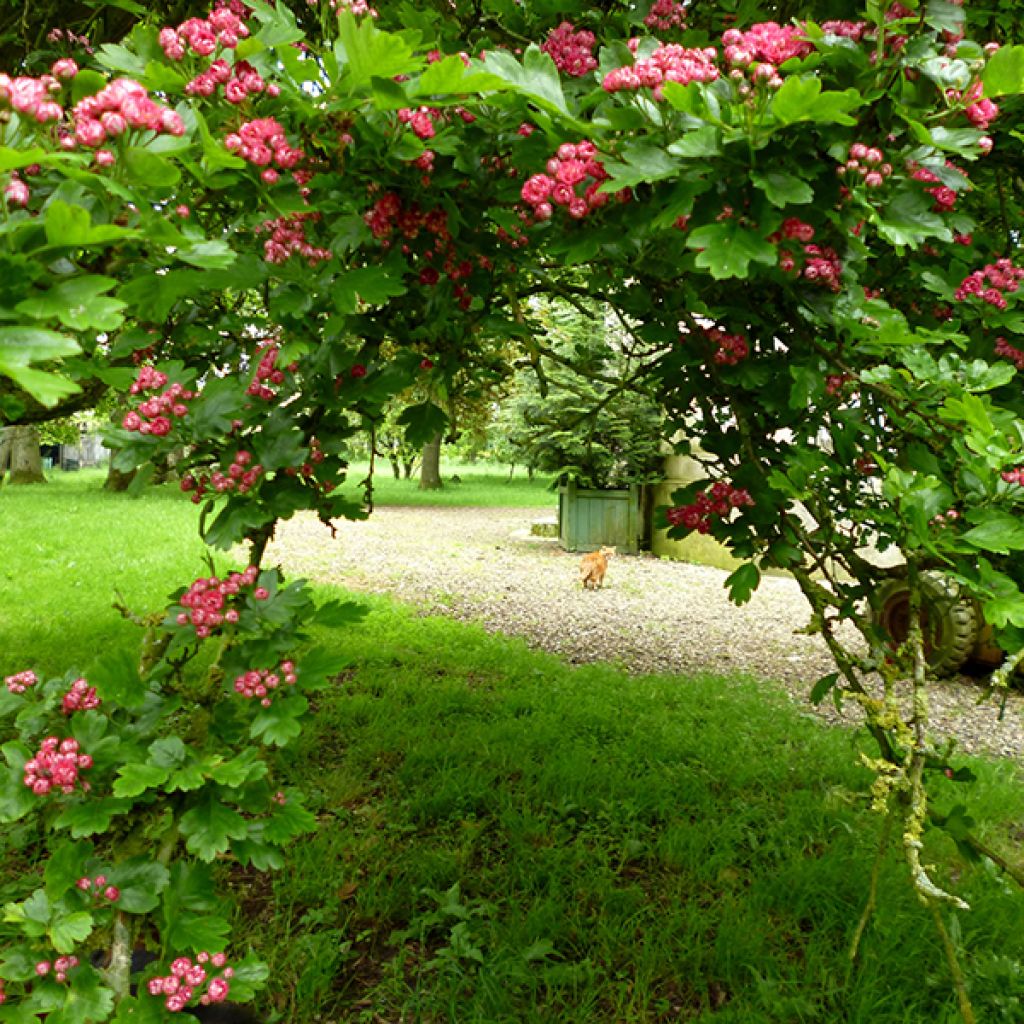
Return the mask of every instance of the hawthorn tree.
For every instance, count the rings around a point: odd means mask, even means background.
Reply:
[[[111,435],[121,469],[147,471],[158,454],[183,447],[182,488],[201,509],[200,530],[214,548],[249,541],[252,565],[239,574],[201,576],[174,596],[169,614],[149,619],[142,655],[112,654],[84,678],[38,681],[28,665],[8,677],[0,704],[19,736],[6,746],[0,819],[35,816],[58,836],[42,888],[8,909],[4,1020],[159,1020],[200,1000],[248,996],[263,975],[255,962],[227,963],[228,923],[217,911],[210,862],[224,856],[265,870],[281,864],[280,846],[313,824],[297,793],[276,786],[265,746],[289,743],[335,663],[327,652],[304,653],[304,623],[315,615],[306,590],[259,566],[276,522],[309,507],[325,521],[363,509],[344,478],[347,440],[425,373],[449,382],[493,339],[528,335],[523,306],[532,295],[604,304],[623,322],[673,436],[683,430],[714,458],[713,481],[688,488],[664,514],[675,532],[710,531],[745,562],[728,581],[735,601],[747,600],[765,568],[786,568],[799,582],[838,667],[813,692],[858,701],[877,747],[872,800],[943,940],[964,1021],[975,1019],[943,914],[963,901],[933,878],[922,850],[939,817],[929,803],[928,780],[957,770],[929,726],[925,574],[939,569],[979,606],[1008,655],[995,686],[1024,658],[1024,530],[1016,520],[1024,492],[1018,239],[1021,139],[1012,132],[1024,87],[1024,53],[1005,2],[971,22],[956,2],[871,3],[857,21],[839,4],[678,4],[537,5],[501,0],[371,10],[365,0],[295,6],[221,0],[210,13],[175,4],[174,21],[140,20],[123,39],[83,39],[80,22],[39,38],[0,82],[0,158],[5,216],[0,225],[0,374],[13,383],[0,398],[8,422],[107,387],[128,392],[134,405]],[[894,647],[866,612],[881,573],[862,554],[869,545],[900,551],[910,595],[907,640]],[[129,994],[129,953],[148,915],[173,961],[152,964],[138,996]],[[412,442],[444,430],[445,410],[426,399],[403,414]],[[89,965],[74,951],[95,932],[113,936],[109,966]],[[351,621],[351,610],[333,607],[316,621]],[[959,820],[955,838],[985,853]]]

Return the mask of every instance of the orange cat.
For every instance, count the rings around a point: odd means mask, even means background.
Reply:
[[[616,552],[616,548],[604,546],[597,551],[586,554],[581,561],[581,580],[585,589],[594,589],[598,587],[603,587],[603,581],[608,565],[608,561]]]

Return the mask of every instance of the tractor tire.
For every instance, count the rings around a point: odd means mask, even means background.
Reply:
[[[929,668],[938,675],[953,675],[968,661],[978,642],[982,624],[975,601],[960,596],[959,588],[955,581],[939,571],[927,571],[921,574],[925,655]],[[910,614],[909,587],[905,579],[892,579],[884,582],[878,589],[872,603],[874,621],[890,639],[893,649],[905,641],[908,633]]]

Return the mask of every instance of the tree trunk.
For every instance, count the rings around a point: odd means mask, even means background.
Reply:
[[[0,428],[0,484],[2,484],[10,465],[11,455],[11,441],[7,428]]]
[[[102,489],[113,492],[123,492],[129,487],[135,476],[137,471],[134,469],[126,473],[115,468],[114,463],[114,458],[117,451],[111,451],[111,459],[108,468],[108,473]]]
[[[416,463],[416,459],[414,458],[405,461],[403,469],[405,479],[411,479]]]
[[[422,456],[422,462],[419,488],[423,490],[432,490],[441,489],[443,485],[440,473],[440,455],[442,439],[442,435],[438,433],[424,445]]]
[[[11,444],[10,467],[10,484],[46,483],[46,479],[43,473],[38,429],[33,425],[21,425],[7,428]]]
[[[389,458],[389,460],[395,480],[401,480],[401,464],[397,458]]]

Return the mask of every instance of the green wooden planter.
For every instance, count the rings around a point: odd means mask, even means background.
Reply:
[[[601,490],[581,489],[571,482],[559,488],[559,538],[561,546],[568,551],[591,551],[603,546],[615,546],[620,553],[637,553],[642,535],[641,498],[640,487],[636,485],[620,490]]]

